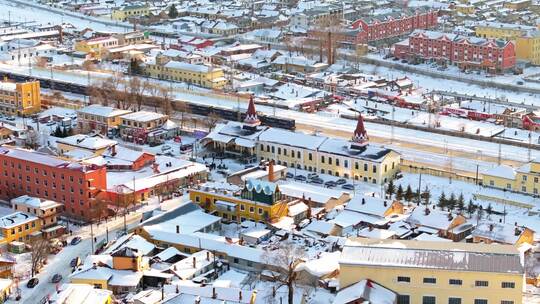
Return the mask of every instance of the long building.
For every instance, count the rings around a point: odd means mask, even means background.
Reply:
[[[377,184],[382,184],[392,179],[399,170],[400,154],[393,150],[379,146],[370,145],[361,114],[358,118],[357,125],[351,140],[347,140],[307,134],[276,128],[272,128],[261,126],[255,110],[253,99],[251,99],[244,123],[232,122],[225,124],[219,125],[203,140],[203,144],[208,142],[218,152],[241,158],[255,158],[268,161],[273,160],[279,165],[306,170],[312,172],[332,175]]]
[[[460,36],[456,34],[421,30],[415,30],[406,41],[394,45],[394,55],[399,58],[403,58],[411,60],[429,60],[436,61],[440,63],[457,65],[463,69],[473,68],[478,70],[478,68],[496,72],[509,70],[515,67],[516,61],[516,53],[514,43],[509,41]]]
[[[69,161],[50,155],[29,150],[6,146],[1,146],[0,151],[1,177],[0,188],[0,198],[7,200],[24,195],[57,201],[65,205],[65,214],[75,219],[86,220],[91,218],[92,203],[98,194],[106,189],[106,166],[88,165],[81,162]]]
[[[365,279],[371,280],[397,293],[398,297],[397,304],[433,304],[438,303],[461,304],[521,304],[524,279],[524,271],[518,250],[510,245],[496,245],[416,241],[367,239],[355,238],[347,241],[343,249],[340,261],[340,288],[345,288]]]

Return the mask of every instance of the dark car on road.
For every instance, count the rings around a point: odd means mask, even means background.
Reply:
[[[75,237],[71,240],[70,245],[76,245],[80,243],[82,239],[81,237],[77,236]]]
[[[62,279],[62,275],[58,274],[56,274],[51,278],[51,282],[54,283],[59,283]]]
[[[70,263],[71,268],[72,267],[76,267],[80,265],[81,263],[81,261],[79,257],[76,257],[72,259]]]
[[[39,280],[38,278],[32,278],[28,281],[27,286],[29,288],[34,288],[37,284],[38,286]]]
[[[305,181],[308,179],[303,175],[297,175],[293,178],[296,180],[301,181]]]
[[[354,190],[354,185],[350,184],[345,184],[340,187],[347,190]]]
[[[327,187],[330,188],[336,187],[337,185],[335,181],[327,181],[323,184]]]

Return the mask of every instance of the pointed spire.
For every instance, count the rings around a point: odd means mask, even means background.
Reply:
[[[363,119],[361,114],[359,113],[358,117],[357,124],[352,140],[355,143],[361,145],[367,145],[368,141],[369,138],[365,129]]]
[[[255,108],[254,100],[253,99],[253,95],[251,95],[250,98],[247,111],[246,116],[244,120],[244,124],[249,127],[255,127],[261,124],[260,120],[258,118]]]

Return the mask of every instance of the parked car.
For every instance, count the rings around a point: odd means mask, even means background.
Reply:
[[[294,178],[294,174],[290,173],[291,172],[287,172],[286,175],[287,178]]]
[[[296,180],[301,181],[305,181],[308,179],[303,175],[297,175],[293,178]]]
[[[340,187],[343,189],[350,190],[354,190],[354,185],[350,184],[345,184]]]
[[[324,182],[324,180],[318,177],[316,177],[311,179],[310,178],[309,183],[318,184],[323,184]]]
[[[163,145],[161,148],[161,151],[164,152],[165,152],[172,149],[171,146],[167,145]]]
[[[71,240],[70,245],[75,245],[79,244],[82,240],[82,238],[78,236],[75,237]]]
[[[330,188],[336,187],[337,185],[335,181],[327,181],[323,184],[327,187]]]
[[[27,286],[29,288],[34,288],[37,284],[38,286],[39,280],[38,278],[32,278],[28,281]]]
[[[347,180],[343,178],[339,178],[341,179],[336,180],[336,184],[338,185],[342,185],[347,183]]]
[[[407,63],[409,62],[405,59],[401,60],[401,63]]]
[[[71,268],[72,267],[76,267],[80,265],[81,263],[81,259],[78,257],[76,257],[72,259],[70,263]]]
[[[54,283],[59,283],[62,279],[62,275],[58,274],[54,274],[51,279],[51,282]]]
[[[310,179],[317,178],[319,177],[317,173],[309,173],[308,175],[307,173],[307,178]]]

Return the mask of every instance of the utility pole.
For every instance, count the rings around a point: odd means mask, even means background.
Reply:
[[[501,144],[499,141],[498,150],[498,165],[501,165],[501,152],[502,146],[501,148]]]
[[[424,168],[420,168],[419,182],[418,191],[418,202],[420,205],[421,201],[421,189],[422,173],[422,169]]]
[[[91,241],[92,253],[93,255],[95,251],[94,250],[94,238],[93,227],[92,220],[90,220],[90,224],[91,236]]]

